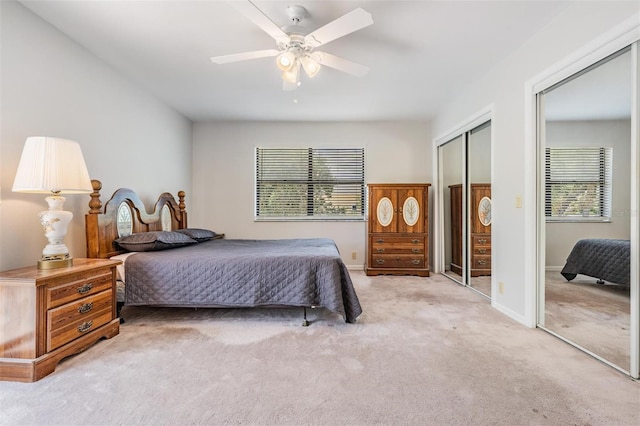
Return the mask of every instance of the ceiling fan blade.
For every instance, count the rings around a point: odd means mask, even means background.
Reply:
[[[338,38],[373,24],[373,20],[371,14],[361,8],[358,8],[331,22],[305,36],[304,41],[308,46],[315,47],[325,44]]]
[[[268,50],[263,50],[246,52],[228,55],[221,56],[211,57],[211,62],[218,64],[223,64],[266,57],[271,57],[276,56],[282,52],[276,49],[266,49]]]
[[[369,67],[338,57],[334,55],[323,52],[314,52],[320,64],[328,67],[333,68],[346,73],[360,77],[366,75],[370,69]]]
[[[247,0],[248,1],[230,1],[229,3],[240,12],[248,18],[255,24],[272,37],[279,43],[287,44],[290,40],[289,36],[276,24],[259,9],[251,1]]]

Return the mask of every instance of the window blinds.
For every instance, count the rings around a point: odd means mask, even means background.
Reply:
[[[257,148],[256,150],[256,193],[255,214],[257,219],[281,219],[285,220],[312,219],[364,219],[365,186],[364,173],[364,148]]]
[[[594,218],[609,219],[611,215],[612,171],[612,148],[598,147],[552,147],[546,148],[545,157],[545,217],[559,219]]]

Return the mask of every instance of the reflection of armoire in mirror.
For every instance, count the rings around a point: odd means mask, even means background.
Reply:
[[[491,275],[491,185],[482,183],[471,184],[471,201],[469,222],[471,229],[470,241],[471,247],[471,257],[470,261],[471,267],[470,275],[474,277],[478,276]],[[451,214],[451,238],[452,254],[450,267],[452,272],[462,275],[462,237],[463,233],[462,222],[462,184],[449,186],[450,192]]]

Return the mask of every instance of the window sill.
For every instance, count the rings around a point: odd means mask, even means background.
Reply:
[[[548,223],[612,223],[612,220],[609,218],[580,217],[562,217],[548,218],[547,216],[546,221]]]

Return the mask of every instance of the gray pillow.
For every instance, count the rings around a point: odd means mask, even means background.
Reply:
[[[137,252],[156,251],[179,247],[197,243],[197,241],[182,233],[166,231],[151,231],[153,232],[136,233],[116,239],[115,242],[119,247],[128,251]]]
[[[196,241],[201,242],[210,240],[215,239],[221,238],[224,236],[222,234],[218,234],[210,230],[197,228],[187,228],[183,229],[178,229],[173,232],[178,232],[188,236]]]

